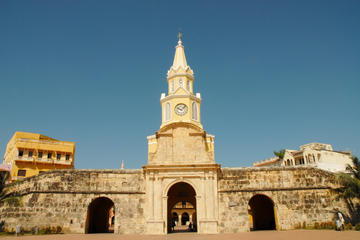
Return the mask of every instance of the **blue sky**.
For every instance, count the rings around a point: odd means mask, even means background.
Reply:
[[[296,149],[301,145],[311,142],[331,143],[336,150],[349,150],[360,157],[360,1],[290,1],[262,1],[258,0],[240,1],[18,1],[2,0],[0,4],[0,156],[4,155],[7,143],[15,131],[37,132],[57,139],[76,142],[76,168],[120,168],[123,159],[127,168],[139,168],[147,163],[147,136],[156,132],[161,124],[160,94],[167,91],[166,74],[172,63],[177,41],[176,34],[181,27],[188,64],[195,72],[194,90],[202,94],[202,123],[207,132],[215,135],[215,160],[223,166],[250,166],[253,162],[274,156],[272,151],[284,148]]]

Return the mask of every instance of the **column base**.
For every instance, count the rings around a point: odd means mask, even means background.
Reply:
[[[147,234],[158,234],[156,235],[162,234],[166,234],[165,229],[165,222],[162,220],[148,220],[147,222],[147,226],[146,231],[147,229]]]
[[[217,234],[218,232],[217,226],[219,221],[211,219],[207,219],[205,220],[199,220],[198,225],[199,223],[198,232],[198,233],[205,234]]]

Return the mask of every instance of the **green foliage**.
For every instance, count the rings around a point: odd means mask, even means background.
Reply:
[[[22,206],[22,204],[21,197],[17,196],[10,196],[6,197],[2,199],[1,200],[1,201],[9,204],[10,205],[17,207]]]
[[[285,149],[281,149],[281,150],[277,152],[278,151],[274,151],[274,155],[280,158],[281,159],[283,159],[285,153]]]
[[[55,226],[51,227],[49,226],[41,229],[39,229],[38,233],[39,235],[52,234],[61,234],[62,232],[62,228],[61,226],[53,227]]]
[[[351,223],[346,223],[348,224],[345,224],[344,228],[345,226],[345,230],[352,230],[353,227]]]
[[[349,199],[356,198],[360,199],[360,163],[357,157],[353,157],[353,162],[354,166],[347,165],[347,169],[350,173],[351,174],[341,173],[337,174],[336,178],[340,183],[343,187],[337,189],[338,194],[340,198]]]
[[[9,173],[7,172],[3,175],[0,174],[0,201],[3,202],[7,203],[10,205],[12,205],[18,207],[18,206],[22,206],[21,198],[20,196],[8,195],[4,192],[5,184],[6,186],[6,181],[7,181],[9,177]]]
[[[335,229],[335,223],[330,221],[328,222],[324,222],[320,223],[320,228],[318,229]]]
[[[0,174],[0,200],[1,198],[4,194],[3,191],[6,184],[6,180],[7,181],[9,177],[9,173],[7,172],[3,175],[4,174]]]
[[[320,229],[320,224],[317,222],[315,222],[314,227],[316,229]]]
[[[360,231],[360,223],[357,223],[355,226],[355,230],[358,231]]]
[[[351,173],[354,177],[355,178],[359,180],[360,180],[360,163],[359,159],[355,156],[352,157],[353,164],[354,166],[349,165],[348,164],[346,169],[351,172]]]

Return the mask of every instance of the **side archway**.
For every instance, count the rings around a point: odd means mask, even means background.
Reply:
[[[250,199],[249,204],[249,218],[251,222],[252,219],[252,223],[250,222],[250,225],[252,225],[250,230],[276,230],[276,226],[275,213],[274,203],[270,198],[266,196],[261,194],[257,194]]]
[[[85,230],[85,233],[114,233],[114,227],[115,211],[114,204],[112,200],[106,197],[100,197],[95,199],[89,204],[87,214]]]

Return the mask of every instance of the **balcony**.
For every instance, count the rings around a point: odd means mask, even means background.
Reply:
[[[68,160],[64,160],[63,159],[59,160],[54,160],[54,164],[67,165],[72,165],[72,161]]]
[[[36,161],[40,163],[53,163],[53,159],[49,158],[37,158]]]
[[[34,158],[33,160],[33,157],[29,157],[19,156],[17,157],[16,157],[15,161],[31,162],[33,162]]]

